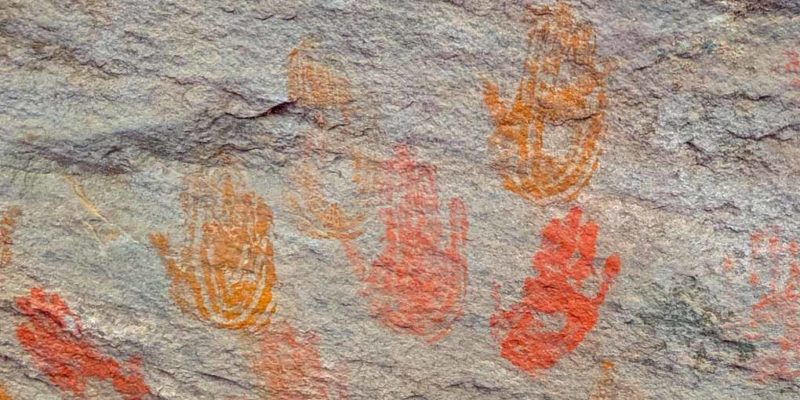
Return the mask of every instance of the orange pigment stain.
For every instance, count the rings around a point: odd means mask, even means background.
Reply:
[[[143,399],[150,391],[140,370],[141,361],[137,356],[123,363],[105,355],[90,342],[83,334],[79,317],[73,313],[58,294],[50,294],[39,288],[32,288],[29,296],[16,298],[16,306],[28,320],[17,325],[16,335],[20,344],[31,356],[37,368],[47,375],[50,381],[62,390],[83,398],[88,381],[93,380],[107,381],[111,383],[118,394],[127,400]]]
[[[16,227],[17,220],[22,213],[19,207],[10,207],[0,214],[0,268],[8,267],[11,263],[13,254],[12,249],[14,243],[12,236]]]
[[[561,4],[553,8],[547,7],[533,10],[536,20],[529,34],[531,55],[525,62],[525,74],[520,81],[514,99],[509,103],[502,100],[498,86],[490,81],[485,81],[484,102],[496,128],[489,139],[489,146],[494,158],[493,162],[506,189],[528,200],[546,202],[554,199],[573,200],[588,183],[599,164],[600,140],[605,129],[604,122],[606,105],[605,80],[610,71],[609,67],[599,68],[595,59],[596,47],[594,34],[590,25],[576,22],[568,6]],[[556,149],[549,149],[545,144],[545,135],[555,135],[560,143],[555,145]]]
[[[331,109],[340,111],[343,117],[347,120],[348,110],[348,105],[352,100],[349,80],[333,72],[327,67],[317,62],[313,61],[310,57],[314,44],[304,41],[290,52],[289,56],[287,80],[289,98],[304,107],[323,109]]]
[[[181,204],[185,219],[185,235],[183,247],[176,253],[172,252],[166,235],[154,233],[149,238],[162,259],[171,283],[170,290],[173,298],[181,310],[219,327],[229,329],[260,328],[268,324],[275,307],[273,303],[272,288],[276,281],[272,244],[269,238],[269,233],[272,226],[272,212],[263,199],[252,192],[245,191],[244,185],[227,174],[220,174],[210,177],[194,177],[187,179],[188,187],[181,196]]]
[[[754,371],[754,379],[760,382],[783,380],[794,380],[800,377],[800,266],[799,245],[797,240],[784,241],[777,228],[755,231],[750,237],[750,255],[746,268],[746,282],[754,292],[761,293],[757,301],[750,308],[750,313],[731,325],[742,337],[756,345],[756,354],[747,361],[747,369]],[[729,278],[735,273],[730,269],[726,270],[723,264],[723,270]]]
[[[371,263],[364,257],[355,240],[362,234],[363,214],[347,213],[336,203],[325,200],[313,168],[293,181],[298,193],[292,197],[305,199],[306,207],[293,207],[300,218],[300,229],[310,237],[338,240],[362,285],[360,294],[369,301],[371,313],[382,324],[398,332],[418,336],[429,342],[436,342],[448,334],[456,320],[462,315],[467,281],[467,262],[463,252],[468,229],[468,223],[465,204],[458,197],[449,200],[449,214],[446,226],[441,214],[435,167],[415,161],[407,145],[396,146],[394,158],[384,161],[356,160],[354,181],[360,185],[362,193],[371,193],[380,197],[374,204],[384,225],[383,250]]]
[[[589,396],[589,400],[638,400],[645,398],[638,390],[622,384],[618,382],[615,371],[616,366],[611,360],[603,360],[601,364],[601,372]]]
[[[287,323],[282,322],[271,325],[268,331],[261,337],[261,350],[260,357],[255,364],[255,370],[263,376],[269,389],[270,399],[285,400],[330,399],[347,399],[347,379],[340,367],[332,371],[324,366],[317,348],[319,337],[314,333],[301,333]]]
[[[0,400],[12,400],[10,396],[7,394],[2,385],[0,385]]]
[[[582,293],[584,280],[596,274],[594,263],[598,226],[592,222],[581,223],[582,210],[576,207],[571,209],[565,218],[551,220],[543,230],[541,249],[533,256],[533,268],[538,275],[525,279],[521,300],[506,310],[500,306],[499,286],[495,290],[498,311],[490,319],[491,332],[499,342],[501,356],[533,377],[541,370],[550,368],[564,356],[575,349],[597,322],[599,309],[613,280],[620,271],[620,259],[615,253],[606,259],[601,282],[595,296],[590,298]],[[553,316],[563,319],[563,324],[560,328],[546,326],[541,316]]]

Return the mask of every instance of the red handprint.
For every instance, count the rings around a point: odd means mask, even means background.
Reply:
[[[295,328],[285,322],[278,322],[269,327],[269,331],[264,334],[261,344],[262,353],[256,364],[256,369],[264,374],[269,387],[270,399],[287,400],[326,399],[338,399],[343,400],[347,398],[346,390],[347,380],[340,367],[333,373],[329,372],[323,365],[316,346],[319,340],[318,336],[313,333],[300,334]]]
[[[752,306],[748,316],[738,321],[725,326],[756,346],[755,356],[748,361],[746,366],[755,372],[755,379],[759,381],[776,380],[793,380],[800,377],[800,260],[798,256],[800,246],[796,240],[792,240],[787,243],[783,242],[777,229],[758,230],[750,236],[750,257],[746,273],[747,284],[751,290],[762,292],[757,302]],[[723,264],[723,270],[730,281],[734,271],[732,259],[726,258]],[[762,282],[761,274],[768,274],[769,282]]]
[[[37,367],[48,376],[51,382],[62,390],[83,398],[88,380],[93,379],[110,381],[117,392],[126,400],[135,400],[142,399],[150,392],[140,371],[141,359],[133,358],[122,364],[105,355],[82,335],[80,318],[73,313],[58,294],[49,294],[40,288],[32,288],[30,296],[16,298],[16,306],[29,320],[18,325],[16,335],[20,343],[31,355]]]
[[[542,248],[533,256],[533,269],[539,274],[534,278],[526,278],[521,299],[508,310],[500,308],[499,287],[494,291],[499,310],[489,320],[492,333],[501,345],[501,355],[515,365],[531,375],[542,369],[550,368],[564,355],[574,350],[594,326],[598,318],[598,311],[613,280],[620,270],[620,259],[615,253],[606,259],[602,279],[595,297],[588,297],[582,294],[584,280],[595,273],[594,263],[598,226],[592,222],[580,223],[582,211],[576,207],[571,209],[564,219],[552,219],[542,231]],[[538,314],[557,316],[563,318],[563,327],[559,330],[548,329]]]
[[[422,337],[429,342],[434,342],[445,336],[462,313],[467,281],[467,262],[461,251],[467,236],[468,224],[465,205],[458,197],[449,201],[449,225],[446,233],[440,210],[435,167],[413,160],[407,145],[396,146],[394,158],[381,162],[366,162],[362,159],[356,159],[354,181],[358,182],[364,192],[376,192],[379,196],[378,211],[386,230],[382,239],[384,246],[382,253],[370,265],[364,258],[355,241],[362,233],[363,214],[346,212],[339,204],[328,201],[322,193],[318,175],[309,162],[294,179],[296,193],[290,194],[290,205],[299,217],[301,230],[311,237],[339,240],[358,278],[364,284],[360,293],[368,299],[372,314],[383,324],[397,331]],[[446,234],[449,238],[447,244],[442,243]]]
[[[467,281],[467,260],[460,252],[466,237],[468,226],[465,206],[459,198],[452,198],[449,205],[449,242],[444,248],[442,243],[444,228],[440,215],[438,193],[434,167],[414,161],[407,146],[396,146],[394,158],[381,163],[378,187],[383,197],[383,205],[378,209],[386,230],[383,240],[385,244],[383,251],[367,271],[366,263],[353,241],[345,238],[341,241],[358,277],[364,284],[362,294],[369,299],[372,312],[382,323],[396,330],[421,336],[430,342],[437,341],[449,332],[454,321],[461,317]]]

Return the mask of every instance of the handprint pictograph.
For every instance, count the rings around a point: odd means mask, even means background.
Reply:
[[[349,81],[344,77],[337,74],[324,65],[314,61],[310,58],[311,52],[314,47],[314,43],[307,41],[303,41],[289,53],[289,57],[287,82],[289,98],[302,106],[319,109],[336,110],[340,112],[343,118],[347,120],[349,113],[348,106],[352,99]]]
[[[462,314],[467,280],[467,261],[463,253],[468,227],[466,207],[459,198],[450,199],[447,229],[442,217],[434,167],[414,160],[408,146],[398,145],[392,159],[380,162],[365,162],[361,158],[356,164],[356,179],[362,187],[370,186],[362,192],[376,192],[380,198],[377,202],[378,214],[383,222],[385,233],[382,238],[384,246],[379,256],[371,263],[366,260],[355,240],[361,233],[361,214],[346,214],[338,204],[325,200],[312,184],[314,175],[307,173],[294,181],[301,194],[305,189],[312,192],[302,197],[319,203],[308,208],[311,212],[294,209],[308,223],[300,222],[301,229],[308,233],[309,229],[303,226],[313,225],[310,236],[338,240],[362,285],[361,293],[369,302],[372,315],[385,325],[396,331],[421,337],[430,342],[435,342],[448,334],[453,324]]]
[[[547,7],[532,10],[536,20],[530,32],[529,56],[525,65],[525,76],[520,80],[514,100],[509,104],[502,100],[498,86],[490,81],[485,81],[484,102],[496,128],[489,139],[489,147],[495,157],[493,161],[506,189],[526,199],[541,202],[562,199],[568,201],[574,199],[589,182],[599,163],[600,140],[603,133],[606,103],[605,80],[610,71],[609,66],[601,67],[597,66],[595,36],[590,25],[576,21],[567,5],[559,4],[555,8]],[[545,146],[550,141],[549,136],[559,145]],[[554,146],[558,149],[547,149]]]
[[[777,227],[755,231],[750,238],[750,255],[743,274],[746,281],[743,285],[756,294],[758,299],[741,319],[725,326],[729,332],[755,345],[755,355],[742,365],[753,371],[755,380],[763,382],[773,380],[793,380],[800,377],[800,245],[797,240],[784,241]],[[731,286],[735,286],[737,278],[740,274],[732,259],[726,258],[723,263],[723,272]]]
[[[0,268],[8,267],[11,264],[13,255],[13,238],[12,236],[16,227],[17,220],[22,213],[19,207],[13,206],[3,211],[0,215]]]
[[[29,296],[17,297],[16,302],[17,308],[28,320],[17,325],[16,336],[21,345],[32,357],[36,366],[47,375],[51,382],[62,390],[69,392],[78,397],[84,398],[88,381],[93,380],[107,381],[111,383],[118,394],[127,400],[143,399],[150,391],[140,370],[142,361],[136,356],[122,363],[104,354],[83,335],[80,318],[74,314],[58,294],[45,292],[42,288],[32,288]]]
[[[594,297],[584,295],[586,279],[597,274],[594,265],[598,227],[592,220],[581,224],[582,210],[576,207],[570,210],[564,219],[552,219],[542,231],[542,242],[540,250],[533,256],[533,268],[538,275],[526,278],[522,292],[522,298],[509,309],[503,309],[500,303],[499,286],[495,292],[498,310],[490,319],[491,332],[500,344],[501,355],[514,365],[533,376],[539,371],[551,367],[562,357],[575,349],[597,322],[599,308],[603,303],[610,286],[620,270],[620,258],[615,254],[606,258],[599,287]],[[562,320],[559,327],[548,326],[545,321],[553,316]]]
[[[192,314],[219,327],[229,329],[258,329],[268,324],[275,309],[272,296],[272,288],[276,281],[272,246],[269,235],[272,224],[272,212],[263,199],[252,192],[246,192],[243,183],[229,174],[222,173],[207,177],[192,177],[187,179],[189,188],[181,194],[181,203],[184,214],[186,231],[183,248],[176,254],[172,252],[167,236],[157,233],[151,234],[150,239],[162,259],[171,282],[171,295],[183,312]]]
[[[342,367],[329,368],[323,365],[317,346],[319,341],[319,336],[312,332],[300,332],[286,322],[273,323],[261,339],[261,352],[254,368],[263,375],[269,389],[270,399],[285,400],[323,399],[330,400],[342,400],[347,399],[347,378]]]

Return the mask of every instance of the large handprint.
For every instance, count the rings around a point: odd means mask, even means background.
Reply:
[[[39,288],[33,288],[29,296],[16,298],[16,304],[21,313],[27,317],[28,321],[18,325],[16,335],[20,343],[32,357],[38,368],[47,375],[51,382],[62,390],[70,392],[76,396],[83,397],[89,380],[109,381],[120,395],[127,400],[143,399],[150,391],[140,371],[140,359],[134,358],[121,364],[114,359],[105,355],[83,336],[80,319],[70,309],[58,294],[49,294]]]
[[[446,230],[441,216],[435,170],[432,166],[414,161],[407,145],[396,146],[394,158],[381,162],[364,163],[360,158],[355,167],[359,177],[367,176],[374,179],[361,180],[362,186],[370,186],[366,191],[379,194],[378,213],[384,224],[383,251],[371,264],[365,259],[355,241],[361,233],[361,214],[345,214],[338,204],[325,201],[319,191],[316,176],[307,173],[294,181],[299,194],[291,195],[290,199],[304,198],[309,205],[305,207],[294,206],[295,212],[301,217],[300,228],[310,236],[338,240],[363,287],[361,293],[369,302],[372,315],[385,325],[397,331],[419,336],[430,342],[438,341],[449,332],[454,321],[461,316],[466,289],[467,263],[462,253],[468,227],[465,205],[459,198],[452,198],[449,203],[449,222]],[[319,213],[313,210],[328,210]]]
[[[777,229],[757,231],[750,236],[750,258],[746,266],[745,276],[750,290],[760,293],[758,300],[751,307],[748,314],[740,320],[725,326],[729,332],[733,332],[755,345],[755,354],[744,366],[753,371],[755,379],[759,381],[776,380],[792,380],[800,378],[800,259],[797,255],[800,251],[800,244],[795,240],[783,242]],[[735,273],[733,261],[726,258],[723,269],[731,284]]]
[[[605,83],[608,68],[598,69],[595,57],[596,47],[592,28],[575,20],[568,6],[560,4],[554,8],[547,7],[533,10],[536,22],[530,32],[531,54],[525,65],[525,74],[519,83],[515,97],[509,106],[501,98],[498,86],[489,80],[485,82],[484,102],[496,128],[488,141],[494,157],[494,163],[506,189],[530,200],[543,201],[559,198],[566,200],[574,199],[591,178],[598,165],[599,141],[604,129],[604,117],[606,104]],[[546,135],[563,136],[563,140],[554,141],[565,144],[558,149],[546,149]]]
[[[272,299],[272,287],[276,281],[272,245],[268,236],[272,223],[272,213],[264,201],[254,193],[241,191],[242,184],[226,174],[209,178],[189,178],[189,188],[181,196],[181,202],[185,217],[186,237],[184,246],[177,256],[172,254],[167,237],[162,234],[151,234],[151,241],[161,257],[171,280],[171,292],[178,306],[185,312],[193,314],[220,327],[229,329],[260,328],[266,325],[275,309]]]
[[[552,219],[542,231],[542,248],[533,256],[533,268],[537,273],[536,277],[526,278],[521,300],[506,310],[500,306],[499,290],[495,293],[499,308],[490,321],[492,333],[501,345],[501,355],[515,365],[531,375],[535,375],[537,371],[551,367],[562,357],[575,349],[597,322],[599,309],[613,280],[620,271],[620,259],[615,253],[606,259],[601,282],[595,296],[589,297],[582,294],[584,281],[591,275],[596,275],[594,263],[598,226],[591,221],[581,224],[581,210],[577,207],[570,210],[565,219]],[[563,318],[563,327],[556,329],[547,327],[540,317],[547,315]]]
[[[449,205],[448,244],[442,242],[445,231],[440,214],[434,167],[413,161],[407,146],[397,146],[394,158],[383,163],[380,190],[385,204],[378,211],[385,225],[384,249],[368,269],[353,241],[343,240],[343,245],[359,279],[364,283],[363,294],[369,299],[372,313],[385,324],[395,329],[418,335],[434,342],[448,333],[453,322],[461,316],[467,280],[467,261],[460,251],[466,239],[468,225],[465,206],[459,198],[452,198]]]

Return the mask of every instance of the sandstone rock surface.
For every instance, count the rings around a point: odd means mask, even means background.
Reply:
[[[798,399],[800,395],[800,3],[795,0],[357,0],[0,0],[0,399]]]

